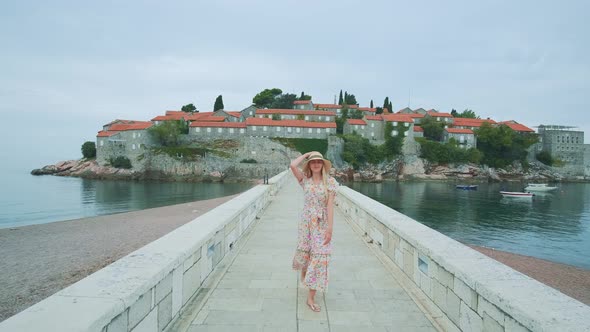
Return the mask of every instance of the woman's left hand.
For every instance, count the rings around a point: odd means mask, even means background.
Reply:
[[[332,236],[332,230],[330,229],[328,229],[325,234],[324,239],[323,245],[326,245],[330,243]]]

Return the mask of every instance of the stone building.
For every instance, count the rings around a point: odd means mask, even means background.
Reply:
[[[346,134],[351,134],[356,132],[356,133],[362,137],[368,138],[366,129],[367,125],[366,121],[362,119],[347,119],[343,126],[343,133]]]
[[[473,130],[469,129],[455,128],[446,128],[443,132],[443,142],[448,143],[450,140],[452,138],[456,140],[461,148],[465,148],[467,149],[472,148],[476,148],[476,138],[474,134]]]
[[[246,135],[246,122],[206,122],[194,121],[189,126],[189,137],[210,138],[221,138],[226,139],[237,138]]]
[[[585,152],[586,148],[584,144],[584,132],[573,130],[577,127],[554,125],[538,125],[539,143],[537,150],[546,151],[550,153],[552,157],[565,162],[564,171],[569,174],[574,175],[584,175],[586,166],[589,162],[585,162]]]
[[[293,102],[293,109],[300,110],[314,110],[314,106],[311,100],[298,100]]]
[[[349,110],[355,110],[359,108],[358,105],[349,105],[327,104],[314,104],[314,107],[316,110],[331,111],[335,112],[337,116],[341,116],[343,107],[347,107]]]
[[[438,122],[441,122],[445,124],[445,126],[448,126],[453,124],[453,116],[449,113],[439,112],[433,109],[426,112],[425,117],[429,117],[434,119]]]
[[[336,134],[336,122],[313,122],[302,120],[274,120],[266,118],[248,118],[246,121],[247,129],[246,134],[250,136],[276,137],[297,138],[320,138],[324,139],[331,135]]]
[[[414,126],[414,130],[413,128],[414,133],[414,137],[424,137],[424,131],[422,127],[415,125]]]
[[[496,121],[489,119],[485,119],[463,118],[454,118],[453,121],[453,126],[454,128],[465,129],[469,129],[474,130],[480,128],[484,123],[488,123],[491,125],[497,125]]]
[[[146,130],[154,124],[151,122],[143,121],[121,120],[116,120],[102,127],[104,129],[97,134],[96,148],[97,152],[96,160],[101,165],[108,164],[110,159],[120,156],[124,156],[128,158],[132,161],[144,153],[147,147],[150,143],[150,138]]]
[[[316,122],[334,122],[337,114],[333,111],[302,110],[284,109],[256,109],[256,118],[270,118],[268,119],[278,118],[278,120],[302,120]]]
[[[240,122],[244,122],[246,119],[250,117],[254,117],[257,109],[256,105],[251,105],[247,107],[240,111],[241,115],[241,119]]]

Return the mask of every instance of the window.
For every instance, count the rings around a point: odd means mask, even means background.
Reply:
[[[100,142],[100,146],[104,146],[104,140],[101,140]]]
[[[374,128],[374,123],[371,123],[371,128]]]
[[[263,131],[267,131],[267,126],[263,126]]]
[[[316,132],[319,133],[321,132],[321,128],[317,128]]]
[[[398,124],[395,120],[393,123],[393,126],[397,126]]]
[[[465,141],[465,136],[463,135],[462,134],[459,138],[459,143],[464,143]]]
[[[223,132],[223,128],[218,128],[217,132],[220,133],[222,133]]]
[[[245,128],[240,128],[239,132],[242,134],[243,134],[245,130],[243,129]]]
[[[306,121],[309,120],[309,116],[305,116],[305,119]]]
[[[251,111],[250,110],[249,115],[252,115],[254,113]]]
[[[358,130],[358,125],[354,125],[354,130]]]
[[[141,133],[138,133],[138,137],[141,137]]]
[[[288,127],[287,130],[290,134],[292,132],[292,128],[290,127]]]
[[[200,127],[195,127],[195,132],[198,133],[200,132]]]
[[[326,128],[325,131],[326,129],[326,133],[330,133],[330,128]]]
[[[132,136],[135,140],[136,136],[136,134],[137,133],[133,132]]]
[[[207,129],[207,133],[210,133],[211,132],[211,128],[208,127]]]
[[[132,150],[135,150],[136,149],[136,145],[134,144],[132,144]]]
[[[409,131],[405,131],[404,133],[404,137],[405,135],[407,138]]]
[[[281,128],[282,127],[276,127],[276,131],[279,132]]]
[[[440,121],[440,117],[437,117],[436,120],[439,121]]]
[[[255,131],[257,130],[257,126],[252,126],[252,130]]]
[[[374,137],[375,136],[373,131],[372,133],[371,131],[371,137]]]
[[[409,127],[410,123],[406,122],[405,124],[404,122],[405,127]]]
[[[229,128],[229,133],[233,134],[234,132],[234,128]]]
[[[308,133],[312,133],[312,128],[308,128]]]
[[[296,132],[299,133],[300,133],[301,129],[302,128],[296,128]]]
[[[398,135],[398,131],[397,130],[393,130],[391,134],[391,136],[397,136]]]

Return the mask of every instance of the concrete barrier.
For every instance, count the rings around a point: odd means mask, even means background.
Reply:
[[[444,318],[445,324],[440,324],[450,330],[473,331],[590,331],[590,307],[502,264],[382,204],[347,187],[341,187],[336,202],[349,219],[359,227],[373,242],[403,273],[421,292],[426,297],[440,309],[442,316],[434,319]]]
[[[128,331],[163,331],[177,318],[189,302],[198,292],[201,285],[221,260],[234,246],[281,186],[287,177],[285,171],[269,180],[269,185],[259,185],[160,238],[10,318],[0,323],[0,332],[34,331],[94,331],[105,332]]]

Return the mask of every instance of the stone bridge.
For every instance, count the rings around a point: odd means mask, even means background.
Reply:
[[[290,269],[296,243],[297,221],[303,204],[302,191],[289,173],[284,172],[269,180],[270,185],[259,185],[153,242],[1,323],[0,331],[93,331],[104,332],[129,331],[467,331],[590,331],[590,307],[503,265],[347,187],[340,187],[336,202],[329,290],[315,298],[322,308],[320,313],[312,312],[305,304],[306,290],[299,285],[298,274]]]

